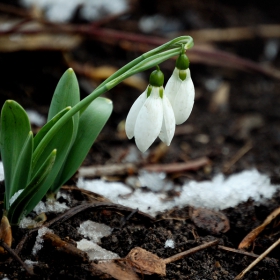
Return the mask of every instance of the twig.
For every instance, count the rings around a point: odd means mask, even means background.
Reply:
[[[188,255],[195,253],[199,251],[207,248],[218,244],[219,240],[213,240],[215,241],[208,242],[204,244],[198,246],[194,248],[192,248],[188,250],[172,256],[163,260],[165,264],[169,264],[168,263],[174,262]]]
[[[137,165],[130,163],[126,163],[122,164],[117,164],[103,165],[93,166],[81,167],[78,171],[78,175],[81,177],[96,177],[100,176],[119,175],[124,175],[131,174],[129,175],[136,173],[137,169]]]
[[[29,267],[24,263],[16,252],[8,246],[7,245],[6,243],[1,240],[0,241],[1,248],[2,246],[12,257],[18,261],[27,272],[31,275],[35,275],[32,269]]]
[[[236,249],[220,245],[218,245],[218,249],[221,249],[222,250],[231,252],[240,254],[248,256],[255,258],[258,258],[259,256],[259,255],[252,253],[241,250]]]
[[[146,171],[155,172],[163,172],[170,173],[181,172],[189,170],[197,170],[206,165],[210,164],[210,160],[206,157],[202,157],[197,159],[189,161],[185,163],[181,163],[163,164],[157,164],[147,165],[142,168],[146,170]]]
[[[76,257],[83,260],[83,261],[88,260],[88,258],[87,254],[83,251],[79,249],[73,245],[67,242],[62,240],[59,236],[53,233],[47,232],[43,237],[44,240],[49,240],[56,249],[57,250],[59,250]]]
[[[280,244],[280,238],[273,244],[264,252],[254,261],[245,269],[238,275],[233,279],[235,280],[239,280],[243,278],[246,273],[262,260],[276,247]]]

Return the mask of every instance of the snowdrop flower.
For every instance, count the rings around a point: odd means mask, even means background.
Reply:
[[[192,110],[194,102],[195,92],[193,83],[191,77],[189,67],[189,62],[188,58],[185,53],[181,53],[176,62],[176,66],[174,70],[172,75],[168,81],[165,88],[165,93],[169,100],[172,106],[174,113],[177,125],[181,124],[187,120]]]
[[[159,69],[153,71],[150,77],[150,83],[146,90],[139,96],[131,108],[128,114],[125,126],[126,133],[129,139],[134,137],[136,144],[140,151],[145,152],[150,147],[158,136],[162,141],[168,145],[170,144],[175,132],[175,119],[171,104],[165,94],[163,86],[164,78],[163,74]]]

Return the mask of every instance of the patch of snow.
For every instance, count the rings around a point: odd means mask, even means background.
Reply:
[[[252,170],[246,170],[240,173],[231,175],[227,178],[222,174],[218,174],[210,181],[205,181],[201,182],[191,181],[186,182],[182,187],[180,196],[176,197],[171,201],[165,193],[144,192],[140,189],[137,189],[132,193],[126,185],[118,182],[107,182],[100,180],[85,180],[80,178],[78,181],[78,187],[86,189],[104,196],[113,202],[136,209],[137,208],[142,211],[154,216],[158,213],[176,207],[181,208],[187,206],[202,207],[217,210],[221,210],[230,207],[234,207],[240,203],[245,202],[250,199],[260,203],[272,197],[273,195],[280,187],[279,185],[272,185],[268,176],[260,173],[254,169]],[[126,195],[126,198],[120,197]]]
[[[87,253],[90,260],[103,259],[116,259],[121,258],[117,254],[110,251],[108,251],[104,249],[95,243],[94,243],[91,241],[84,239],[83,239],[78,242],[77,243],[77,248]]]
[[[164,179],[166,179],[166,174],[163,172],[148,172],[144,170],[141,170],[140,169],[138,178],[142,187],[146,187],[154,192],[171,190],[174,187],[172,182]]]
[[[167,239],[165,243],[165,246],[163,247],[167,248],[170,247],[171,248],[175,248],[175,244],[174,240],[170,239]]]
[[[64,203],[65,202],[61,203],[59,201],[51,199],[48,199],[44,202],[40,201],[33,210],[38,215],[42,213],[51,212],[60,213],[70,208]]]
[[[53,231],[48,228],[44,227],[43,227],[38,230],[38,235],[37,235],[35,243],[32,249],[32,254],[35,256],[40,249],[42,248],[43,244],[44,241],[42,237],[48,232],[53,233]]]
[[[22,218],[19,223],[19,228],[33,228],[37,227],[41,225],[41,223],[36,221],[30,217],[25,217],[26,216],[22,217]]]
[[[79,233],[85,237],[89,238],[91,241],[96,243],[100,242],[101,238],[104,237],[105,237],[111,234],[112,230],[110,227],[104,224],[98,223],[89,220],[80,224],[80,227],[77,229]]]
[[[113,182],[109,183],[100,179],[86,180],[80,177],[77,182],[77,187],[82,188],[86,190],[92,191],[101,195],[111,200],[111,198],[115,202],[117,202],[119,197],[119,196],[123,196],[127,195],[131,193],[131,189],[129,187],[122,183],[118,182]]]
[[[68,194],[64,192],[58,191],[56,197],[56,199],[59,199],[61,197],[70,203],[71,201],[71,196]]]
[[[128,7],[126,0],[113,0],[115,1],[107,0],[95,0],[93,1],[83,0],[29,0],[21,0],[21,5],[29,8],[33,6],[43,10],[47,19],[54,22],[66,22],[70,20],[79,7],[81,16],[81,17],[87,20],[97,20],[105,16],[113,14],[117,14],[125,11]]]

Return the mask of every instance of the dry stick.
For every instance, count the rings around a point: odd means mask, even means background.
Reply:
[[[248,256],[255,258],[258,258],[259,256],[259,255],[252,253],[236,249],[220,245],[218,245],[218,249],[221,249],[222,250],[231,252],[240,254]]]
[[[2,247],[15,259],[19,262],[22,266],[30,275],[34,275],[34,274],[33,270],[24,263],[16,252],[8,246],[7,245],[6,243],[1,240],[0,239],[0,243],[1,247]]]
[[[199,251],[207,248],[218,244],[219,240],[213,240],[215,241],[208,242],[204,244],[198,246],[194,248],[192,248],[188,250],[172,256],[163,260],[164,263],[166,264],[177,261],[178,260],[188,255],[195,253]]]
[[[262,260],[276,247],[280,244],[280,238],[273,244],[264,252],[254,261],[245,269],[238,275],[233,279],[235,280],[239,280],[243,278],[246,273]]]
[[[189,170],[197,170],[206,165],[210,164],[210,162],[209,158],[205,157],[203,157],[183,163],[160,164],[155,164],[147,165],[143,166],[143,169],[150,172],[164,172],[168,173],[181,172]]]

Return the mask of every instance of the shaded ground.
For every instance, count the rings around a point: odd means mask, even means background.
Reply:
[[[272,181],[279,184],[280,140],[280,107],[279,80],[257,73],[250,73],[234,69],[236,65],[228,62],[228,67],[220,67],[198,63],[194,59],[191,63],[192,76],[196,87],[196,100],[193,112],[186,124],[177,127],[176,135],[170,147],[156,162],[161,163],[183,162],[205,156],[211,160],[211,164],[196,171],[186,171],[170,175],[177,183],[181,183],[187,178],[201,180],[209,179],[219,172],[230,174],[255,167],[260,171],[269,175]],[[86,219],[104,223],[114,228],[112,235],[102,239],[102,247],[125,257],[131,249],[137,246],[156,254],[163,259],[212,240],[219,239],[219,245],[236,248],[247,233],[262,223],[269,214],[279,206],[279,192],[273,198],[264,205],[258,205],[251,201],[223,211],[230,221],[230,229],[227,233],[214,234],[209,231],[200,229],[190,220],[188,208],[165,213],[154,220],[139,214],[134,215],[123,224],[123,218],[131,213],[117,207],[111,208],[102,207],[89,209],[51,227],[57,235],[63,239],[76,241],[81,238],[75,228]],[[121,66],[140,53],[135,44],[129,47],[122,42],[117,45],[114,39],[108,44],[90,38],[70,52],[73,64],[65,63],[65,53],[57,51],[48,51],[38,50],[30,52],[21,51],[8,53],[0,53],[0,71],[1,83],[0,92],[1,104],[7,99],[14,99],[26,108],[33,108],[45,114],[57,81],[68,66],[75,68],[73,61],[83,65],[87,63],[95,66],[108,65]],[[154,1],[152,5],[148,1],[134,2],[136,9],[131,12],[130,16],[109,21],[104,26],[118,30],[139,33],[137,22],[144,15],[159,13],[167,17],[179,18],[181,25],[179,31],[195,29],[255,26],[259,24],[278,24],[278,4],[257,6],[255,2],[250,1],[244,6],[242,1],[235,3],[218,1],[196,4],[183,1]],[[214,246],[167,265],[167,277],[152,275],[143,279],[233,279],[255,259],[251,257],[226,251]],[[115,104],[113,115],[87,157],[85,165],[120,163],[134,142],[121,137],[121,132],[116,129],[120,122],[124,120],[132,103],[141,92],[134,88],[125,85],[121,85],[107,94]],[[39,262],[33,271],[38,275],[33,279],[89,279],[93,277],[90,263],[74,257],[47,243],[36,257],[29,255],[37,233],[33,233],[26,240],[20,253],[22,260],[29,259]],[[212,47],[227,51],[269,66],[280,67],[279,38],[265,38],[261,36],[249,39],[226,42],[216,42]],[[246,274],[244,279],[280,279],[279,259],[280,249],[276,248],[269,256]],[[249,250],[257,254],[261,254],[280,237],[279,220],[276,219],[257,239]],[[5,256],[0,258],[0,276],[12,279],[26,279],[30,277],[15,260],[12,261]],[[80,74],[81,94],[85,96],[97,84],[98,80],[89,81],[87,77]],[[74,197],[73,207],[88,202],[88,197],[78,192],[65,191]],[[13,230],[14,239],[13,248],[17,246],[28,231],[15,228]],[[162,68],[168,78],[174,66],[172,61],[163,64]],[[278,52],[272,57],[266,54],[267,45],[271,43]],[[165,240],[172,237],[176,244],[175,248],[164,248]],[[166,30],[155,30],[153,35],[159,36],[170,35]],[[152,146],[151,153],[156,153],[159,141]],[[52,214],[48,214],[48,221],[56,217]],[[117,180],[125,180],[124,175]],[[205,40],[204,44],[211,44]]]

